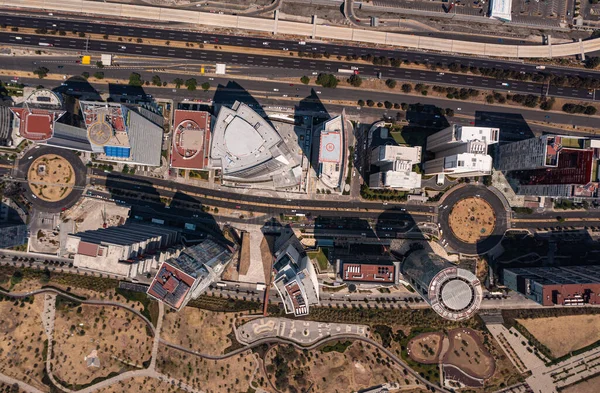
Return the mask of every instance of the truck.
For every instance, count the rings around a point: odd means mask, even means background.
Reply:
[[[536,66],[536,69],[540,70],[544,70],[546,67],[542,65],[538,65],[540,66]]]
[[[227,287],[227,284],[223,282],[217,282],[216,285],[217,287],[222,288]]]
[[[338,73],[351,74],[359,75],[359,71],[356,69],[357,70],[349,69],[338,69]]]
[[[226,74],[226,64],[221,63],[217,63],[216,65],[216,69],[215,73],[218,75],[222,75]]]
[[[54,44],[42,42],[39,42],[39,46],[43,46],[52,47],[53,45]]]

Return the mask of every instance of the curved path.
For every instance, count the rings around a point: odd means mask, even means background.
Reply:
[[[397,33],[392,33],[352,28],[268,19],[245,16],[238,16],[188,10],[180,10],[171,8],[112,3],[107,8],[105,3],[88,0],[0,0],[0,6],[8,8],[32,9],[68,13],[102,16],[112,18],[129,18],[135,20],[149,20],[166,23],[188,23],[221,28],[306,37],[393,46],[397,47],[468,55],[513,58],[547,58],[571,56],[600,50],[600,38],[577,42],[549,45],[517,45],[482,43]]]
[[[503,200],[495,193],[491,189],[484,186],[472,185],[464,185],[462,186],[453,188],[449,193],[445,194],[439,205],[438,212],[438,222],[444,234],[443,238],[447,240],[449,247],[462,254],[471,255],[480,255],[488,252],[500,243],[508,227],[508,217]],[[463,199],[477,196],[488,202],[493,210],[496,217],[495,227],[490,235],[477,243],[472,244],[464,242],[454,235],[449,223],[449,217],[453,207],[457,202]]]
[[[264,344],[289,344],[301,350],[311,350],[317,348],[326,343],[333,341],[338,341],[346,339],[364,342],[374,346],[398,364],[402,365],[409,373],[423,384],[437,392],[448,392],[448,390],[441,388],[435,384],[433,384],[422,377],[402,360],[393,353],[376,341],[360,335],[345,334],[332,337],[326,337],[319,341],[307,346],[304,346],[292,341],[282,338],[268,338],[259,340],[247,346],[235,350],[226,354],[220,355],[210,355],[197,352],[179,345],[167,342],[161,339],[160,342],[169,347],[178,350],[209,360],[223,360],[240,354]]]

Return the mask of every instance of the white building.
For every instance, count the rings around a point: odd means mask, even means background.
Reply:
[[[511,14],[512,6],[512,0],[491,0],[490,11],[490,19],[496,19],[502,21],[506,21],[510,22],[512,18]]]
[[[270,123],[245,104],[236,101],[231,109],[223,106],[220,110],[213,127],[210,155],[210,165],[214,168],[222,169],[222,179],[239,186],[250,187],[284,189],[296,186],[300,183],[302,172],[300,164],[292,153],[293,149],[288,146],[276,129],[272,127]]]
[[[282,300],[286,314],[293,314],[297,316],[309,315],[310,306],[319,303],[319,287],[316,272],[298,239],[292,234],[283,234],[276,240],[275,249],[275,256],[276,260],[273,266],[276,274],[273,284]]]
[[[319,167],[318,172],[319,178],[324,185],[329,188],[341,191],[347,164],[347,153],[346,140],[348,133],[344,110],[341,115],[333,118],[321,124],[320,129],[320,135],[319,156],[318,161]]]
[[[427,138],[427,150],[435,153],[435,158],[425,162],[425,175],[432,175],[447,174],[456,177],[484,176],[492,174],[493,162],[492,157],[487,154],[489,145],[498,143],[499,137],[499,128],[472,127],[453,125]]]
[[[414,172],[413,167],[421,162],[422,152],[420,146],[413,147],[405,146],[391,146],[388,145],[375,148],[371,154],[371,164],[380,167],[379,171],[370,175],[369,180],[369,188],[391,188],[408,191],[421,188],[421,174]]]

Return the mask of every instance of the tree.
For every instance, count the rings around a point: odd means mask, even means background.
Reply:
[[[597,113],[597,109],[593,106],[589,105],[585,107],[584,114],[589,115],[595,115]]]
[[[180,88],[184,83],[183,79],[179,78],[175,78],[172,83],[175,84],[176,88]]]
[[[385,83],[387,87],[391,89],[395,88],[397,84],[396,80],[392,79],[387,79]]]
[[[310,83],[310,78],[307,76],[302,76],[300,79],[301,83],[306,84],[306,85]]]
[[[351,86],[356,87],[360,87],[362,83],[362,78],[358,75],[354,74],[349,77],[351,78],[347,79]]]
[[[368,101],[367,99],[367,106],[371,107],[375,105],[374,101],[369,99]]]
[[[39,77],[41,79],[42,79],[48,75],[49,71],[49,69],[45,67],[38,67],[33,73]]]
[[[159,75],[154,75],[152,78],[152,84],[155,86],[161,86],[162,84],[162,83],[161,79]]]
[[[189,78],[191,79],[187,79],[184,84],[188,90],[193,91],[197,89],[197,82],[195,78]]]
[[[585,62],[585,68],[592,69],[594,69],[600,66],[600,57],[588,57]]]
[[[359,99],[357,103],[359,106],[363,107],[365,105],[365,101],[361,99]]]
[[[394,106],[393,105],[390,101],[386,101],[385,100],[384,105],[386,109],[390,109]]]
[[[87,72],[83,72],[82,75],[83,78],[88,79],[90,75],[89,72],[85,71]]]
[[[96,67],[101,69],[104,68],[104,64],[100,61],[97,61],[96,63]]]
[[[321,73],[323,74],[319,74],[316,80],[317,84],[327,88],[333,88],[337,87],[338,81],[338,79],[332,74],[327,74]]]
[[[145,83],[144,82],[141,78],[141,75],[138,73],[133,72],[130,74],[129,81],[129,85],[134,86],[140,87],[141,86]]]
[[[210,88],[210,84],[209,82],[206,82],[202,83],[201,87],[204,91],[208,91]]]
[[[410,84],[406,83],[401,86],[401,90],[405,93],[410,93],[412,90],[412,85]]]
[[[450,117],[454,116],[454,110],[450,108],[446,108],[445,111],[445,115]]]
[[[102,79],[104,78],[104,74],[105,73],[97,71],[99,72],[95,72],[94,75],[93,75],[95,79]]]

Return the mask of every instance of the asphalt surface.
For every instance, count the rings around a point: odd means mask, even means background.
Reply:
[[[11,26],[54,29],[120,36],[136,37],[183,41],[216,44],[246,47],[263,48],[324,53],[343,56],[355,54],[359,56],[367,54],[430,64],[446,64],[454,63],[470,66],[510,69],[528,72],[536,72],[536,65],[502,60],[468,57],[463,57],[447,54],[426,53],[421,51],[409,51],[405,50],[380,48],[373,44],[358,46],[345,45],[307,40],[305,45],[300,45],[298,41],[253,37],[246,34],[226,35],[167,28],[152,28],[149,22],[144,28],[129,21],[103,21],[99,23],[46,16],[37,16],[27,17],[8,14],[2,16],[3,22]],[[546,71],[554,74],[567,76],[576,75],[596,78],[600,76],[599,72],[581,69],[556,67],[547,66]],[[269,45],[262,45],[265,41]],[[125,27],[125,23],[131,23]]]
[[[87,169],[78,156],[71,151],[64,149],[51,148],[51,147],[37,145],[40,146],[31,150],[22,158],[18,161],[17,172],[17,178],[22,179],[26,179],[29,168],[34,161],[39,157],[46,154],[53,154],[58,155],[66,159],[71,165],[75,173],[75,187],[70,190],[72,191],[61,200],[56,202],[51,202],[43,200],[38,197],[34,197],[28,182],[23,183],[25,190],[24,196],[28,199],[35,208],[45,212],[59,212],[73,206],[80,198],[86,185],[86,177]]]
[[[480,186],[469,185],[451,191],[443,200],[439,208],[439,216],[438,221],[444,234],[442,238],[446,240],[450,248],[462,254],[474,255],[487,253],[501,241],[507,229],[507,218],[506,209],[502,200],[486,187]],[[454,205],[459,201],[465,198],[477,196],[483,199],[489,203],[494,211],[496,217],[496,221],[494,229],[492,233],[481,241],[474,244],[464,242],[455,236],[449,224],[449,217]]]
[[[195,48],[178,48],[167,46],[158,46],[124,42],[100,41],[50,35],[43,36],[22,34],[17,32],[0,33],[0,43],[15,45],[36,46],[41,48],[40,43],[51,45],[56,49],[66,49],[84,52],[84,51],[143,56],[176,58],[197,61],[291,69],[301,69],[312,72],[326,72],[349,76],[345,74],[339,74],[338,70],[342,69],[349,70],[353,67],[357,68],[362,76],[369,77],[381,76],[382,80],[389,78],[441,85],[522,93],[538,95],[544,95],[573,99],[600,100],[600,96],[587,89],[554,86],[542,83],[505,80],[465,74],[459,74],[421,70],[358,64],[351,62],[337,62],[286,55],[284,50],[280,56],[212,51]],[[516,66],[508,67],[516,70]]]

